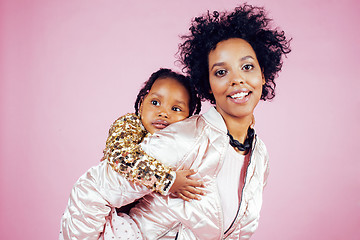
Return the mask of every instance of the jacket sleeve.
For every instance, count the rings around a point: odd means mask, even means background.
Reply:
[[[267,181],[270,170],[269,165],[269,156],[267,152],[266,151],[265,164],[264,181],[263,186],[265,189],[266,184],[267,186]]]
[[[88,170],[85,174],[80,177],[73,187],[69,198],[67,206],[61,220],[61,224],[60,239],[98,239],[104,228],[104,225],[112,207],[120,207],[126,205],[143,196],[152,192],[147,188],[128,181],[121,175],[113,171],[109,164],[104,161],[98,165]]]
[[[198,148],[202,145],[201,142],[207,140],[203,138],[206,127],[204,121],[199,121],[200,117],[198,116],[192,116],[190,118],[174,123],[162,130],[157,132],[150,136],[145,138],[141,144],[140,144],[142,148],[146,153],[160,161],[167,166],[169,166],[173,169],[189,169],[193,167],[192,164],[194,160],[198,157]]]
[[[110,128],[103,159],[107,161],[115,171],[121,174],[128,180],[148,187],[150,190],[155,191],[163,195],[167,195],[176,177],[175,172],[160,162],[146,154],[139,145],[147,134],[138,116],[134,114],[127,114],[117,119]]]

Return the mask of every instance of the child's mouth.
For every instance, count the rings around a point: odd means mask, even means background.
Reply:
[[[155,120],[152,124],[155,128],[160,129],[166,128],[169,124],[167,121],[163,120]]]

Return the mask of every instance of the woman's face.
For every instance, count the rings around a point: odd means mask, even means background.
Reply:
[[[157,79],[152,86],[149,92],[145,97],[140,107],[140,112],[141,120],[145,128],[152,134],[157,131],[162,129],[173,123],[183,120],[189,116],[189,112],[190,96],[186,88],[176,80],[172,78],[167,77],[165,78]]]
[[[209,66],[209,77],[211,92],[215,97],[217,111],[222,115],[225,121],[230,118],[237,118],[252,117],[253,111],[260,99],[262,92],[262,86],[265,82],[263,75],[254,50],[248,42],[239,38],[233,38],[219,42],[214,50],[210,51],[208,58]]]

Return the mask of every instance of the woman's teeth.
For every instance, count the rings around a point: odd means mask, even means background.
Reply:
[[[233,95],[229,96],[233,99],[241,99],[248,95],[250,93],[248,92],[240,92],[238,93],[237,93]]]

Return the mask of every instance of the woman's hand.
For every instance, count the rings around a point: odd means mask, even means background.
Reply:
[[[201,187],[205,187],[203,181],[199,180],[194,180],[189,177],[197,172],[191,169],[189,170],[180,170],[176,171],[176,177],[175,181],[170,189],[170,192],[176,196],[186,201],[190,201],[193,199],[199,200],[201,199],[199,195],[204,195],[207,193],[204,191],[197,188]]]

